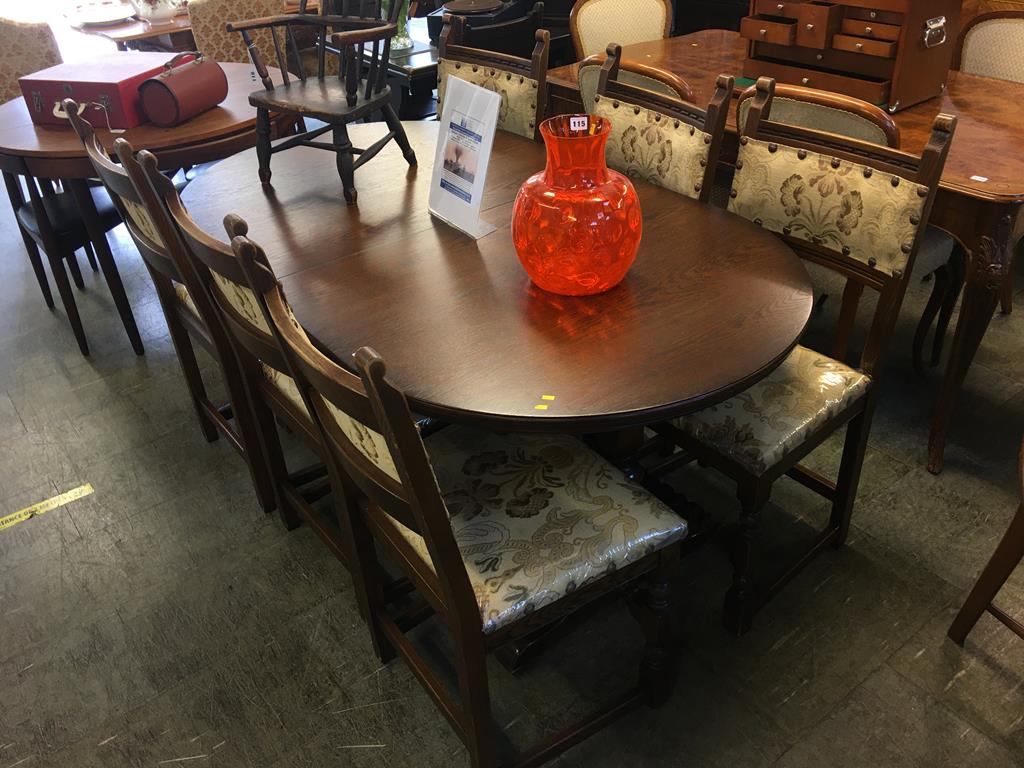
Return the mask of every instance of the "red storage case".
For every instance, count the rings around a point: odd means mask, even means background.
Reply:
[[[69,126],[59,107],[63,99],[70,98],[81,104],[96,102],[105,106],[108,115],[110,127],[116,129],[133,128],[144,122],[145,118],[139,106],[139,85],[148,78],[161,72],[170,56],[165,53],[117,52],[90,60],[60,64],[18,79],[30,114],[37,125]],[[99,128],[107,128],[107,119],[97,107],[85,111],[90,123]]]

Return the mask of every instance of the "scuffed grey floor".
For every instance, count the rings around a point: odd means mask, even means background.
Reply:
[[[104,285],[87,268],[87,291],[77,293],[94,354],[81,357],[61,311],[46,311],[5,202],[0,229],[0,517],[88,481],[95,494],[0,533],[0,768],[186,767],[466,766],[462,745],[400,661],[380,669],[359,621],[346,572],[307,529],[289,533],[257,508],[241,461],[223,444],[206,444],[199,435],[149,278],[122,230],[115,233],[115,249],[146,342],[146,357],[133,356]],[[730,576],[724,553],[712,543],[686,560],[679,581],[679,685],[667,707],[635,712],[559,759],[560,766],[652,766],[816,768],[820,766],[1012,766],[1024,761],[1024,643],[985,616],[962,651],[944,638],[946,627],[1015,509],[1015,455],[1024,422],[1024,290],[1016,314],[996,317],[966,384],[941,477],[924,471],[925,445],[939,374],[916,377],[909,365],[910,335],[930,285],[912,287],[897,334],[848,546],[820,557],[758,616],[749,636],[733,640],[720,629],[720,602]],[[551,648],[518,678],[493,664],[494,715],[507,741],[522,746],[573,719],[632,679],[640,636],[625,610],[613,603]],[[825,504],[785,479],[778,486],[763,526],[771,560],[823,519]],[[673,479],[726,523],[736,510],[729,484],[690,468]],[[1024,613],[1024,568],[1001,594],[1001,602]],[[831,440],[811,458],[818,467],[835,468],[840,443]],[[428,626],[417,641],[443,659],[446,638]]]

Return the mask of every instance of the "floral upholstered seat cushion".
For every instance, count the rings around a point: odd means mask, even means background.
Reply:
[[[201,317],[192,297],[187,288],[184,284],[175,281],[172,283],[176,297],[182,306],[192,315],[196,318],[201,320]]]
[[[539,91],[539,84],[537,80],[499,69],[442,58],[438,64],[438,94],[437,115],[442,115],[444,96],[449,75],[456,77],[496,93],[501,97],[497,128],[531,139],[535,136]]]
[[[785,361],[767,377],[743,392],[719,404],[675,420],[674,424],[682,431],[722,454],[738,462],[754,475],[760,476],[779,463],[783,456],[799,445],[829,420],[866,395],[871,382],[868,376],[839,362],[805,347],[797,346]]]
[[[578,440],[567,436],[529,435],[499,435],[462,427],[449,427],[427,438],[426,445],[451,520],[452,528],[480,608],[484,632],[489,633],[563,597],[606,574],[686,537],[687,523],[641,487],[627,481],[623,474]],[[387,521],[418,550],[428,565],[431,561],[423,537],[387,517]]]
[[[611,126],[606,151],[608,166],[630,177],[642,179],[694,199],[699,197],[708,158],[711,137],[704,132],[655,111],[605,96],[595,96],[593,113],[607,119]]]
[[[728,209],[770,230],[839,252],[891,275],[905,270],[920,224],[929,189],[912,181],[845,160],[810,151],[742,137]]]

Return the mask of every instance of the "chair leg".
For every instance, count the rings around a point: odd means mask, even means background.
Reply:
[[[72,290],[64,266],[64,260],[59,256],[51,255],[51,251],[57,249],[54,243],[46,252],[52,274],[69,321],[81,352],[85,356],[89,356],[89,349],[88,344]]]
[[[68,182],[81,214],[94,247],[103,274],[126,332],[134,351],[138,355],[144,354],[144,347],[127,297],[111,252],[90,192],[84,180],[76,179]]]
[[[991,604],[997,593],[1024,556],[1024,504],[1018,510],[1010,525],[978,579],[948,630],[948,636],[959,645],[963,645],[966,637],[976,623],[980,616]]]
[[[390,103],[383,108],[382,113],[389,130],[395,133],[395,140],[399,145],[402,150],[404,156],[410,166],[415,166],[417,163],[417,159],[405,132],[401,122]]]
[[[93,272],[97,272],[99,269],[94,250],[92,246],[91,242],[86,242],[83,248],[85,252],[88,262]]]
[[[75,250],[68,253],[66,258],[68,270],[75,285],[80,291],[85,289],[83,277]]]
[[[47,307],[52,310],[54,306],[53,298],[43,264],[39,249],[35,242],[24,230],[21,230],[27,254],[34,273],[44,298]]]
[[[745,634],[750,628],[757,601],[753,572],[758,519],[761,510],[770,500],[771,484],[760,479],[754,479],[740,485],[738,493],[741,505],[741,518],[734,545],[732,558],[733,566],[733,581],[726,596],[723,611],[723,621],[725,628],[737,636]]]
[[[287,530],[293,530],[299,526],[301,521],[298,513],[293,507],[283,489],[289,481],[287,468],[279,438],[276,421],[270,409],[257,392],[251,399],[252,411],[260,432],[262,448],[277,500],[276,507],[283,524]],[[256,381],[251,372],[247,377],[249,381]]]
[[[348,135],[347,128],[343,123],[332,128],[333,142],[336,154],[337,169],[342,182],[345,199],[350,204],[354,204],[357,200],[357,193],[354,182],[354,165],[353,146]]]
[[[256,135],[256,149],[259,168],[258,172],[261,183],[269,184],[271,177],[270,161],[271,157],[271,130],[269,112],[265,109],[257,109],[255,129]]]
[[[645,650],[639,669],[639,687],[645,693],[648,706],[659,707],[668,700],[674,688],[676,676],[676,649],[673,642],[672,633],[671,611],[672,607],[671,566],[678,558],[678,549],[673,549],[674,557],[664,550],[659,557],[659,565],[646,579],[646,587],[630,597],[631,612],[642,628],[645,636]]]
[[[1001,288],[1001,294],[1000,301],[1002,314],[1011,314],[1013,307],[1013,300],[1014,286],[1013,271],[1009,270],[1007,275]]]
[[[465,738],[472,768],[496,768],[498,764],[494,741],[485,650],[482,636],[467,637],[456,631],[456,657],[459,661],[458,666],[459,687],[463,711],[468,720]]]
[[[840,548],[846,541],[864,459],[874,406],[872,398],[864,411],[848,423],[841,462],[836,483],[835,495],[831,512],[829,525],[830,529],[838,531],[832,546]]]
[[[933,367],[939,366],[943,344],[955,307],[963,288],[966,268],[966,253],[960,243],[955,243],[951,257],[947,263],[950,270],[951,281],[943,305],[939,314],[934,336],[930,364]]]
[[[944,264],[933,273],[934,278],[931,294],[915,331],[912,348],[914,371],[919,374],[924,374],[923,351],[927,335],[936,317],[943,306],[951,287],[952,279],[950,264]]]

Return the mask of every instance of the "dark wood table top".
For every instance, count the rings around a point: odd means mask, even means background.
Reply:
[[[622,284],[602,295],[575,299],[546,293],[532,286],[518,261],[510,237],[511,204],[522,181],[545,164],[543,145],[500,132],[495,142],[483,204],[486,218],[499,228],[477,242],[429,216],[427,202],[438,123],[405,123],[421,166],[409,169],[394,143],[356,173],[359,205],[346,206],[333,160],[319,149],[294,148],[273,158],[273,186],[264,190],[257,181],[255,152],[244,152],[204,171],[185,189],[184,200],[201,226],[223,237],[222,218],[237,212],[250,223],[250,236],[265,248],[302,324],[341,360],[364,344],[377,348],[416,409],[428,415],[509,430],[600,431],[675,416],[721,400],[748,386],[780,363],[800,337],[813,307],[811,285],[801,260],[775,236],[738,217],[645,183],[636,184],[643,208],[645,229],[637,260]],[[352,125],[352,141],[363,146],[381,133],[380,125]]]
[[[112,150],[115,138],[124,137],[137,149],[147,148],[156,152],[179,149],[223,139],[243,133],[254,133],[255,111],[248,101],[249,94],[259,87],[259,82],[254,80],[250,64],[222,64],[227,77],[229,86],[227,98],[218,106],[176,127],[161,128],[152,124],[144,124],[117,134],[97,128],[97,133],[104,145]],[[81,142],[70,127],[37,126],[32,120],[24,99],[20,97],[0,105],[0,153],[52,164],[60,170],[52,175],[58,178],[87,177],[94,173]],[[125,52],[116,55],[152,58],[155,67],[167,60],[166,53]],[[39,175],[51,175],[40,170]]]
[[[902,149],[919,154],[927,142],[934,118],[941,112],[956,115],[959,122],[942,178],[942,188],[981,199],[1002,202],[1024,202],[1024,121],[1020,116],[1020,105],[1024,103],[1024,84],[950,71],[945,94],[892,115],[900,129]],[[692,86],[697,104],[706,104],[710,99],[718,73],[740,76],[746,56],[746,41],[735,32],[723,30],[707,30],[687,35],[623,47],[624,58],[671,71],[686,80]],[[551,87],[578,91],[578,65],[574,64],[549,71],[548,80]],[[736,131],[735,100],[727,128]]]

